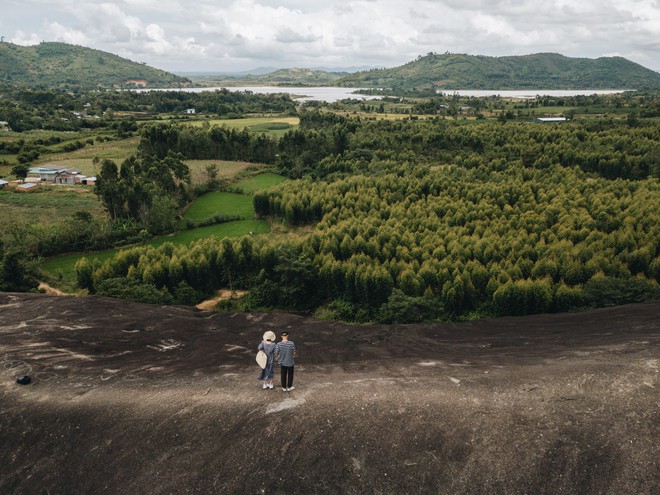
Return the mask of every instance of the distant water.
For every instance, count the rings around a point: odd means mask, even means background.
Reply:
[[[218,87],[186,88],[158,89],[164,91],[173,91],[192,92],[196,93],[226,89],[230,91],[244,92],[247,91],[258,94],[289,94],[296,97],[296,101],[318,101],[333,102],[350,98],[362,100],[381,98],[378,96],[354,94],[359,88],[329,87],[291,87],[261,86],[241,86],[239,87]],[[152,91],[151,89],[136,89],[137,92]]]
[[[536,90],[533,89],[529,90],[448,90],[438,91],[447,95],[458,94],[462,96],[475,97],[483,97],[498,96],[506,98],[534,98],[538,96],[565,97],[599,94],[614,94],[621,93],[629,90],[617,89],[608,90],[598,89],[572,90]]]
[[[376,95],[362,95],[354,93],[362,88],[326,87],[291,87],[261,86],[242,86],[240,87],[214,87],[192,88],[175,88],[166,91],[199,92],[212,91],[225,89],[240,92],[248,91],[259,94],[289,94],[295,97],[297,101],[318,101],[333,102],[349,98],[363,100],[376,99],[381,97]],[[533,98],[540,95],[546,96],[563,97],[599,94],[613,94],[620,93],[627,90],[610,90],[589,89],[585,90],[445,90],[441,92],[447,95],[458,94],[464,96],[482,97],[497,96],[513,98]],[[139,92],[152,91],[151,89],[135,89]]]

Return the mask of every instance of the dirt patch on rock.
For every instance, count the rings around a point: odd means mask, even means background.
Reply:
[[[184,307],[141,305],[105,298],[0,293],[0,493],[32,494],[37,493],[265,493],[269,494],[350,493],[425,493],[458,494],[476,493],[651,494],[658,488],[658,391],[660,302],[586,312],[432,325],[356,326],[286,314],[217,314]],[[260,389],[253,355],[265,330],[287,329],[299,349],[294,392]],[[34,382],[23,387],[14,381],[20,375],[30,375]]]
[[[219,301],[242,297],[247,294],[247,291],[238,291],[222,290],[218,290],[213,298],[203,301],[195,306],[197,309],[210,311],[214,310],[216,306]]]
[[[60,295],[61,296],[66,295],[64,292],[59,289],[55,288],[44,282],[40,282],[38,286],[38,289],[42,292],[48,294],[56,295]]]

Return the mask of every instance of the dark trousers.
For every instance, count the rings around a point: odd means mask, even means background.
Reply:
[[[281,384],[282,388],[291,388],[293,383],[294,371],[294,366],[281,366]]]

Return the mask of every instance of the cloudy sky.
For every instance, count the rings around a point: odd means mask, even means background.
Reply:
[[[47,41],[60,41],[95,48],[172,72],[207,71],[238,71],[262,67],[391,67],[403,64],[429,52],[446,52],[496,56],[554,52],[574,57],[622,56],[660,72],[660,0],[274,0],[0,0],[0,34],[6,41],[26,45]]]

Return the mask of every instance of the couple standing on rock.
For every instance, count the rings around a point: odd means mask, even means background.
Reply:
[[[263,336],[263,341],[258,345],[258,350],[263,350],[267,356],[267,362],[258,379],[264,382],[263,389],[272,389],[275,363],[276,359],[281,369],[281,381],[282,391],[288,392],[294,390],[293,382],[294,372],[294,360],[297,355],[295,344],[288,339],[288,332],[284,331],[280,335],[282,340],[276,344],[274,342],[276,337],[273,331],[266,331]]]

